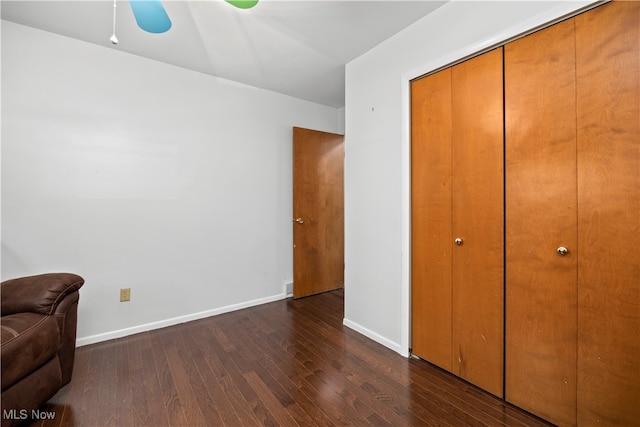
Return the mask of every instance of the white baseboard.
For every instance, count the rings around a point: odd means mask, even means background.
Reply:
[[[76,339],[76,346],[78,347],[114,339],[170,326],[234,311],[284,299],[287,297],[284,293],[223,307],[200,312],[158,321],[95,335]]]
[[[375,341],[388,348],[396,352],[405,357],[409,357],[409,353],[407,349],[403,349],[400,344],[394,342],[348,319],[344,318],[343,321],[343,325],[348,327]]]

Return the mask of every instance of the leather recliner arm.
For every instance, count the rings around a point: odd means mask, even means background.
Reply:
[[[32,312],[50,316],[55,313],[58,304],[68,294],[78,290],[84,283],[84,279],[76,274],[68,273],[50,273],[7,280],[0,284],[1,316],[24,312]]]

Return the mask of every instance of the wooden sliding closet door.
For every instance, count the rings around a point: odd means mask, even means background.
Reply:
[[[506,380],[505,396],[508,401],[554,423],[571,426],[576,421],[577,271],[577,246],[575,60],[574,20],[571,19],[505,45],[506,165]],[[567,248],[565,256],[559,253],[560,248]]]
[[[452,165],[451,134],[451,68],[411,82],[411,119],[412,231],[412,353],[448,371],[452,371],[452,291],[451,287],[452,261],[452,205],[451,182]]]
[[[632,426],[640,424],[640,136],[640,2],[613,2],[576,17],[578,149],[578,225],[579,229],[578,298],[578,425]]]
[[[504,141],[502,53],[502,47],[452,67],[452,193],[453,235],[450,241],[454,246],[452,278],[453,314],[453,372],[459,376],[497,396],[503,396],[504,292],[504,214],[503,189]],[[455,244],[458,238],[462,244]]]
[[[506,155],[506,400],[556,424],[626,426],[640,424],[640,211],[640,2],[613,1],[505,46]]]
[[[498,396],[502,396],[503,378],[503,141],[502,49],[500,48],[434,74],[412,82],[412,352],[437,365]]]

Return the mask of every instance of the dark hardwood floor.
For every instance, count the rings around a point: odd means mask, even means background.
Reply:
[[[421,360],[405,358],[343,326],[343,291],[335,291],[297,300],[289,299],[124,338],[78,348],[73,380],[40,410],[55,419],[26,422],[30,426],[297,426],[379,426],[542,426],[547,424]]]

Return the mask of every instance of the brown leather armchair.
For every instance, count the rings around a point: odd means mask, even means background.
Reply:
[[[77,275],[68,273],[52,273],[8,280],[0,283],[1,317],[1,391],[2,427],[7,427],[17,424],[56,394],[59,389],[70,382],[73,369],[76,342],[77,309],[79,297],[79,289],[84,283],[84,279]]]

